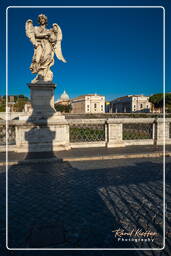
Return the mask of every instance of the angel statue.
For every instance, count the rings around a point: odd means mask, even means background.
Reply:
[[[53,73],[50,69],[50,67],[54,65],[54,53],[56,54],[57,58],[63,62],[66,62],[62,54],[61,45],[62,37],[62,33],[61,29],[58,24],[54,23],[51,29],[47,29],[46,27],[47,23],[47,18],[44,14],[40,14],[39,16],[38,14],[38,21],[40,25],[41,26],[33,26],[33,23],[31,19],[27,20],[25,26],[27,38],[28,37],[32,43],[34,47],[34,53],[31,64],[30,69],[33,74],[37,74],[37,75],[32,81],[32,83],[36,83],[40,80],[43,80],[47,82],[52,81],[53,77]]]

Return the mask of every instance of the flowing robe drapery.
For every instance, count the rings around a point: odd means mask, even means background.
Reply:
[[[34,49],[34,54],[32,59],[32,63],[30,67],[31,72],[34,73],[38,73],[38,75],[42,75],[44,77],[48,80],[48,77],[52,75],[51,73],[52,73],[49,69],[54,63],[54,52],[52,44],[49,40],[49,38],[45,38],[45,36],[42,36],[46,33],[50,31],[49,30],[45,28],[43,29],[40,27],[34,27],[34,30],[36,42],[36,46]]]

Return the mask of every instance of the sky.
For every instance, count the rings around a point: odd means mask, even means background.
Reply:
[[[29,70],[33,54],[33,46],[25,34],[25,23],[27,19],[33,19],[33,24],[37,26],[37,18],[38,14],[43,13],[48,17],[48,28],[51,28],[53,23],[58,23],[61,28],[63,33],[62,52],[68,63],[63,63],[55,57],[55,63],[52,69],[54,76],[53,82],[57,84],[55,92],[55,99],[59,98],[64,90],[68,93],[71,98],[84,94],[94,93],[105,95],[107,100],[111,100],[117,97],[132,94],[139,94],[150,95],[163,91],[163,8],[8,8],[8,95],[24,94],[29,97],[30,93],[27,85],[35,76]],[[3,35],[2,44],[4,46],[2,52],[3,60],[0,64],[1,71],[4,71],[5,47],[5,32],[4,30],[5,12],[4,12],[2,28]],[[169,88],[169,77],[168,72],[170,63],[167,56],[166,65],[166,91],[171,91]],[[53,5],[46,1],[30,2],[25,1],[25,4],[32,5]],[[5,95],[5,77],[3,74],[1,81],[0,95]],[[112,5],[117,6],[115,2],[125,5],[134,5],[135,1],[124,1],[113,1]],[[12,3],[5,1],[4,7],[11,5],[22,5],[21,1],[12,1]],[[111,5],[111,1],[107,4],[106,2],[98,1],[95,5]],[[162,1],[151,1],[155,5],[162,5]],[[139,5],[146,5],[147,1],[140,1]],[[57,0],[55,5],[62,5]],[[80,5],[77,0],[73,5]],[[168,27],[166,22],[167,32]]]

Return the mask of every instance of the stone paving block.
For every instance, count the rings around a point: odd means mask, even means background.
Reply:
[[[65,238],[64,229],[63,223],[59,222],[58,222],[56,223],[55,223],[47,225],[39,225],[37,226],[35,225],[28,236],[27,244],[28,248],[47,248],[52,246],[56,246],[65,242]]]
[[[124,247],[141,246],[134,243],[126,244],[118,243],[112,238],[112,228],[121,226],[127,230],[133,227],[139,226],[143,228],[149,227],[160,232],[160,236],[155,244],[147,245],[160,247],[162,239],[162,207],[163,203],[162,186],[162,159],[141,160],[104,161],[93,163],[87,162],[84,166],[74,162],[74,166],[69,163],[61,163],[18,165],[10,167],[8,176],[9,186],[8,196],[9,200],[9,246],[12,248],[19,248],[26,247],[26,242],[34,227],[38,227],[46,226],[52,223],[63,223],[64,237],[64,242],[55,241],[55,245],[48,244],[42,242],[41,247],[70,248],[102,247],[113,248],[120,246]],[[2,172],[0,179],[0,195],[2,203],[3,188],[5,173]],[[170,197],[170,183],[166,183],[166,197],[169,203]],[[170,203],[167,210],[166,220],[167,226],[170,221]],[[170,167],[170,162],[167,158],[166,169]],[[58,237],[54,234],[53,238]]]

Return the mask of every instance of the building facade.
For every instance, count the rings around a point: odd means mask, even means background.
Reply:
[[[125,113],[140,112],[144,112],[148,113],[151,112],[152,106],[152,105],[149,101],[149,96],[139,95],[127,95],[129,96],[124,96],[116,99],[110,102],[109,112],[114,113]]]
[[[33,109],[30,101],[29,101],[25,103],[23,110],[23,112],[27,112],[32,113],[33,111]]]
[[[72,111],[71,113],[75,114],[92,113],[104,113],[105,111],[105,97],[100,95],[94,94],[86,94],[88,95],[83,95],[75,98],[71,100],[72,107]]]

